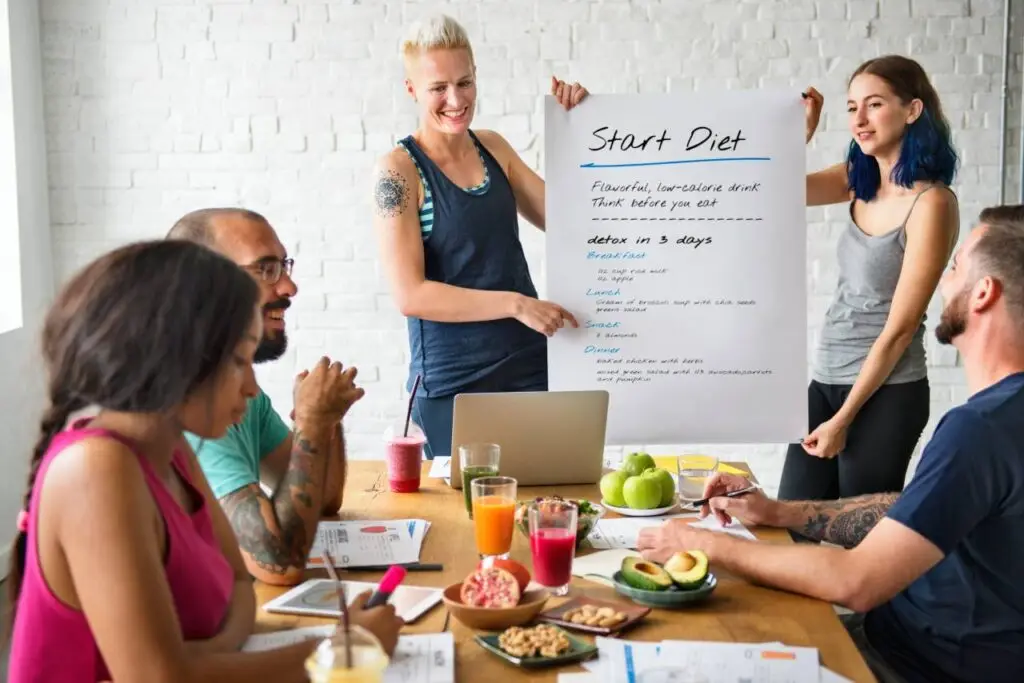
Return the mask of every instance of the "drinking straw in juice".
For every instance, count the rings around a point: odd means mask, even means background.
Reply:
[[[510,551],[513,533],[514,509],[515,505],[513,500],[497,496],[485,496],[474,499],[472,508],[477,548],[480,554],[488,556],[505,555]]]
[[[491,477],[499,475],[498,467],[482,466],[471,466],[466,467],[461,470],[464,498],[466,509],[471,519],[473,519],[473,508],[471,494],[471,482],[475,479],[483,477]]]
[[[325,639],[306,660],[305,667],[311,683],[381,683],[384,679],[384,672],[389,663],[389,658],[373,637],[360,632],[359,627],[355,627],[352,632],[351,667],[346,667],[346,654],[343,640],[333,639]]]
[[[530,533],[530,544],[534,573],[533,577],[536,582],[546,587],[562,587],[570,582],[576,541],[575,530],[560,528],[539,528]]]

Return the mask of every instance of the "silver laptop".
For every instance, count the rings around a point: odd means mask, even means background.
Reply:
[[[536,486],[598,483],[602,475],[609,397],[605,390],[573,391],[474,393],[459,394],[454,398],[450,485],[454,488],[463,488],[458,445],[474,443],[493,443],[501,446],[500,475],[514,477],[520,486]]]

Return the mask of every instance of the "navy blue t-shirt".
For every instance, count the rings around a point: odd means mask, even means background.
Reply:
[[[1014,374],[979,392],[943,416],[924,452],[914,477],[886,515],[927,538],[944,553],[944,559],[889,602],[868,613],[865,626],[869,642],[911,683],[969,682],[974,683],[1019,683],[1024,680],[1024,373]]]

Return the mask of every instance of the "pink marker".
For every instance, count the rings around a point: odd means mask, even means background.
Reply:
[[[377,588],[366,603],[364,609],[370,609],[374,607],[386,604],[394,590],[399,586],[406,576],[406,571],[402,566],[394,565],[388,569]]]

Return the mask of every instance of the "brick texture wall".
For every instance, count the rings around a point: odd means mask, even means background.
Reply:
[[[543,171],[542,102],[551,74],[583,83],[594,92],[632,93],[814,85],[826,95],[824,119],[807,157],[811,168],[839,160],[846,143],[845,81],[860,61],[892,51],[917,58],[931,74],[954,130],[964,167],[957,181],[965,231],[981,207],[998,201],[1003,2],[999,0],[529,0],[425,2],[374,0],[41,0],[53,247],[58,281],[102,251],[132,239],[160,237],[181,213],[205,205],[243,205],[267,214],[295,257],[300,294],[289,314],[291,349],[282,360],[259,371],[261,381],[285,416],[290,408],[291,377],[325,353],[357,366],[368,396],[351,411],[346,427],[353,457],[380,458],[380,433],[404,412],[407,348],[404,323],[388,294],[370,222],[370,168],[375,158],[416,125],[413,105],[404,94],[397,46],[404,27],[416,17],[442,9],[462,21],[474,41],[479,71],[478,127],[493,127],[507,136],[529,164]],[[812,345],[835,281],[835,239],[844,222],[845,207],[808,211],[810,246],[807,266]],[[955,352],[929,342],[933,421],[967,395]],[[695,448],[749,461],[770,490],[777,485],[784,447],[778,444],[734,445],[679,444],[651,448],[661,453]],[[524,225],[526,250],[543,295],[543,235]],[[937,300],[929,312],[929,330],[939,312]]]

